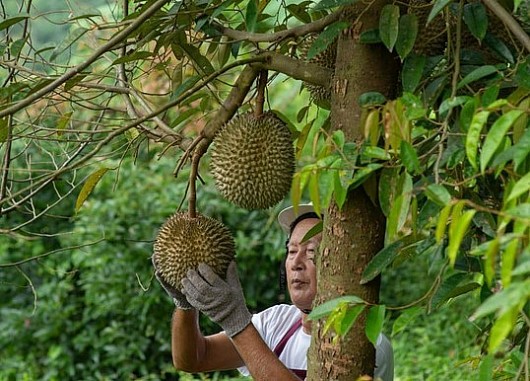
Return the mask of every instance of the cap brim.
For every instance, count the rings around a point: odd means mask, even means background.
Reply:
[[[287,207],[280,212],[278,216],[278,221],[281,227],[284,232],[289,233],[291,224],[297,217],[306,213],[315,212],[312,204],[301,204],[297,206],[296,214],[294,206]]]

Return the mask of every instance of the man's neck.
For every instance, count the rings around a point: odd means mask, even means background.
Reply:
[[[311,320],[308,318],[308,314],[306,314],[302,312],[302,327],[303,331],[307,334],[311,334],[311,330],[312,324]]]

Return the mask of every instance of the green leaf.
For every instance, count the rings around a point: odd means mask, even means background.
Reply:
[[[210,59],[202,55],[198,47],[187,43],[184,36],[179,35],[178,46],[183,50],[185,54],[194,64],[198,72],[204,75],[208,75],[212,74],[215,70],[212,65]]]
[[[399,20],[399,25],[398,34],[395,47],[398,54],[403,61],[409,54],[412,50],[417,37],[418,29],[418,22],[417,18],[415,14],[406,14],[401,16]]]
[[[247,31],[252,32],[254,32],[256,27],[258,16],[258,8],[257,1],[255,0],[249,0],[247,6],[245,15],[245,19]]]
[[[490,354],[488,355],[483,357],[480,363],[479,372],[479,381],[492,381],[493,379],[493,356],[494,355]]]
[[[394,259],[398,256],[405,245],[405,243],[403,239],[393,242],[386,246],[376,254],[368,264],[364,270],[361,279],[360,284],[365,284],[369,282],[379,275],[385,268],[392,263]]]
[[[0,143],[6,142],[8,138],[9,134],[9,131],[8,118],[6,117],[0,119]]]
[[[362,32],[359,38],[360,43],[365,44],[377,44],[382,43],[379,33],[379,29],[377,28],[371,28],[373,29],[368,29]]]
[[[465,279],[469,276],[464,273],[456,273],[445,279],[431,299],[431,303],[434,307],[438,306],[449,299],[448,295]]]
[[[70,120],[73,113],[71,112],[66,112],[68,113],[63,114],[57,123],[57,128],[56,126],[58,136],[62,136],[64,131],[68,124]]]
[[[522,203],[524,204],[519,204],[505,211],[506,214],[511,217],[520,218],[527,219],[525,218],[530,218],[530,203]]]
[[[302,239],[300,243],[303,243],[315,236],[321,233],[323,229],[323,221],[321,220],[316,224],[308,231],[306,233]]]
[[[400,99],[402,102],[405,109],[405,116],[409,121],[420,119],[425,117],[427,111],[423,105],[422,100],[417,96],[413,94],[408,92],[404,92]]]
[[[369,160],[371,159],[384,160],[389,160],[392,158],[391,157],[387,150],[384,149],[380,147],[374,146],[365,146],[362,150],[361,155],[362,161],[367,162],[371,161]]]
[[[177,99],[179,97],[185,92],[194,86],[201,78],[200,76],[193,76],[189,78],[188,78],[176,89],[175,90],[171,96],[171,100]]]
[[[384,104],[386,101],[386,97],[382,94],[378,92],[367,92],[360,95],[359,98],[358,102],[361,107],[365,107],[376,106]]]
[[[392,337],[402,331],[420,315],[423,311],[422,307],[413,307],[405,310],[399,316],[394,322],[391,335]]]
[[[427,20],[427,24],[431,22],[448,4],[452,2],[452,0],[436,0],[430,12]]]
[[[463,19],[470,31],[477,39],[481,40],[485,37],[488,27],[488,19],[487,15],[486,10],[483,4],[479,2],[474,3],[466,4],[463,9]]]
[[[91,193],[97,184],[101,179],[105,173],[110,169],[108,168],[100,168],[88,176],[77,198],[75,208],[75,212],[78,213],[80,209]]]
[[[530,274],[530,262],[528,259],[527,261],[520,264],[512,271],[512,276],[517,276]]]
[[[451,194],[449,192],[443,185],[439,184],[430,184],[425,190],[426,197],[432,201],[441,206],[445,206],[449,204],[452,198]]]
[[[454,267],[459,248],[464,237],[471,222],[473,217],[476,212],[475,210],[468,210],[460,216],[455,214],[456,208],[453,209],[452,219],[449,230],[449,242],[447,250],[447,253],[451,267]]]
[[[383,167],[383,165],[381,164],[375,163],[371,163],[366,166],[355,172],[353,178],[350,182],[348,189],[348,190],[352,190],[356,188],[361,185],[364,181],[368,177],[379,169]]]
[[[386,309],[384,305],[376,305],[371,307],[369,311],[367,316],[366,325],[365,329],[366,335],[370,342],[375,346],[378,338],[381,333],[384,321]]]
[[[317,320],[327,316],[340,305],[344,303],[351,305],[366,304],[364,300],[356,296],[351,295],[347,295],[330,300],[320,305],[316,306],[308,316],[310,320]]]
[[[426,56],[420,56],[415,54],[411,54],[405,58],[402,67],[401,77],[403,89],[406,92],[412,93],[416,89],[419,84],[422,77],[423,73],[426,63]]]
[[[420,172],[420,163],[416,151],[412,145],[408,141],[402,140],[400,144],[400,157],[408,172],[412,175],[416,174]]]
[[[60,42],[52,52],[50,56],[50,60],[52,61],[63,52],[68,49],[79,39],[86,33],[90,30],[86,28],[75,28],[69,32],[65,38]]]
[[[437,243],[440,244],[442,241],[444,237],[447,223],[450,214],[452,210],[452,204],[447,204],[442,210],[439,214],[437,218],[437,225],[435,233],[435,238]]]
[[[138,61],[146,59],[153,56],[153,53],[148,51],[136,51],[132,53],[118,58],[112,62],[112,65],[124,64],[125,63]]]
[[[379,34],[383,44],[387,47],[389,51],[392,51],[397,40],[399,28],[399,21],[400,11],[397,5],[388,4],[383,7],[380,15],[379,24]]]
[[[28,39],[28,36],[25,37],[17,40],[15,40],[10,46],[10,52],[13,57],[18,57],[20,54],[22,50]]]
[[[342,319],[340,323],[340,332],[338,332],[341,336],[345,336],[351,329],[359,316],[364,310],[366,306],[363,304],[358,304],[360,305],[355,305],[347,309],[347,310]]]
[[[69,91],[84,79],[89,74],[84,73],[82,74],[78,74],[66,81],[64,87],[65,91]]]
[[[515,121],[520,117],[523,111],[519,110],[512,110],[504,114],[495,121],[487,135],[485,140],[480,159],[480,164],[481,172],[483,172],[494,155],[496,150],[498,149],[506,134]]]
[[[307,13],[305,5],[295,4],[291,4],[286,6],[286,8],[289,13],[297,19],[304,23],[308,24],[312,21],[311,16]]]
[[[13,25],[18,23],[21,21],[26,20],[31,16],[28,14],[16,14],[18,15],[12,17],[6,18],[1,22],[0,23],[0,31],[1,31],[8,28]]]
[[[530,190],[530,172],[529,172],[515,183],[505,202],[506,203],[522,195]]]
[[[462,131],[466,132],[466,134],[469,130],[470,125],[471,127],[471,121],[472,121],[475,114],[477,100],[474,98],[470,98],[464,105],[461,110],[460,113],[460,124]]]
[[[351,171],[347,171],[342,169],[342,159],[338,159],[337,161],[332,164],[331,169],[333,170],[334,176],[333,180],[334,182],[333,190],[334,194],[334,199],[340,211],[345,202],[347,197],[347,193],[348,183],[351,177]]]
[[[379,197],[379,203],[384,214],[387,218],[391,210],[390,209],[399,180],[399,174],[398,169],[388,168],[384,168],[381,172],[378,191]]]
[[[454,108],[462,105],[469,101],[471,98],[468,96],[455,96],[457,97],[448,98],[443,101],[439,108],[439,113],[441,117],[445,117],[448,111]]]
[[[480,139],[480,135],[482,130],[488,119],[490,112],[484,110],[480,111],[473,116],[466,138],[465,149],[466,147],[466,155],[470,163],[475,170],[478,170],[477,157],[478,146]]]
[[[340,32],[350,26],[345,22],[335,22],[327,27],[313,42],[310,47],[307,54],[307,59],[310,59],[325,51],[336,39]]]
[[[491,328],[488,343],[488,352],[491,354],[496,352],[499,347],[502,343],[504,339],[506,339],[514,327],[517,317],[518,313],[518,309],[512,307],[512,309],[498,317]]]
[[[474,70],[465,76],[457,85],[457,89],[460,89],[465,86],[473,82],[490,75],[499,71],[495,66],[491,65],[486,65],[478,68]]]
[[[530,279],[527,279],[521,282],[513,282],[507,287],[503,289],[499,292],[492,295],[482,303],[472,315],[470,318],[471,321],[478,319],[493,313],[497,312],[499,316],[504,314],[513,308],[517,308],[523,306],[530,296]]]
[[[511,64],[515,63],[515,59],[511,51],[507,46],[501,39],[497,38],[491,33],[487,33],[483,40],[483,44],[485,45],[498,55],[500,57]]]
[[[350,5],[355,3],[360,0],[322,0],[312,9],[315,11],[326,10],[337,7],[341,6]]]

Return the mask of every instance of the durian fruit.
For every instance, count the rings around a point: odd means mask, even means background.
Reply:
[[[235,257],[235,245],[234,240],[229,229],[218,220],[199,214],[193,218],[187,213],[176,213],[165,221],[159,230],[154,243],[153,261],[160,277],[166,282],[177,289],[181,289],[181,280],[185,277],[188,270],[197,268],[199,263],[205,263],[212,267],[213,271],[221,277],[225,277],[228,265]]]
[[[309,50],[311,46],[318,36],[315,34],[310,34],[300,45],[300,57],[306,62],[316,64],[322,67],[334,70],[335,66],[337,45],[337,39],[333,42],[322,52],[309,59],[307,57]],[[329,104],[331,97],[331,85],[326,87],[304,82],[303,85],[309,91],[312,101],[319,105],[329,109]]]
[[[448,27],[451,33],[451,39],[456,42],[456,34],[457,16],[454,11],[450,11],[447,16],[443,13],[438,14],[427,26],[427,20],[433,6],[433,4],[422,0],[410,0],[409,5],[408,12],[416,15],[418,19],[419,31],[414,47],[414,53],[432,56],[446,54]],[[461,48],[468,50],[473,50],[482,53],[486,63],[491,63],[498,62],[498,57],[488,45],[483,42],[479,42],[472,34],[462,19],[461,40]],[[488,19],[488,33],[496,37],[509,46],[513,45],[511,35],[503,23],[497,16],[493,14],[489,8],[486,8]],[[466,5],[478,1],[476,0],[467,0]]]
[[[288,126],[273,113],[269,111],[257,116],[252,113],[243,114],[234,118],[219,131],[213,142],[210,165],[217,189],[228,201],[247,209],[266,209],[283,200],[290,190],[295,165],[293,141]]]

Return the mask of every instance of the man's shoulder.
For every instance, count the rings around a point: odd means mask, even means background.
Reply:
[[[284,316],[282,317],[291,316],[297,316],[301,313],[300,312],[296,306],[287,304],[280,304],[269,307],[260,313],[270,316]]]

